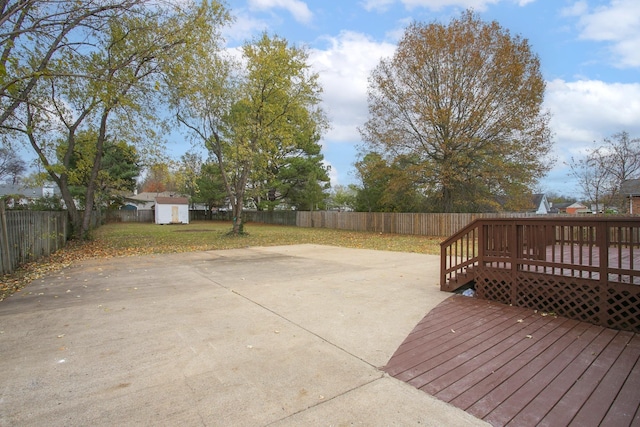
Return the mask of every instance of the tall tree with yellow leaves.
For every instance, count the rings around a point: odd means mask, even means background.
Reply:
[[[540,60],[532,51],[526,39],[511,35],[496,22],[484,23],[473,12],[467,11],[447,25],[412,23],[406,30],[392,58],[382,60],[370,76],[368,93],[369,119],[360,130],[366,147],[394,158],[400,156],[416,160],[410,171],[422,184],[424,193],[434,202],[432,209],[443,212],[500,210],[506,204],[507,209],[523,207],[537,181],[550,169],[552,162],[547,158],[552,145],[548,114],[542,110],[545,83],[540,71]]]

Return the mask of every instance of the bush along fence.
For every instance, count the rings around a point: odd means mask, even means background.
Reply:
[[[22,263],[33,261],[50,255],[65,245],[70,230],[66,211],[6,211],[4,203],[0,200],[0,274],[10,274]]]

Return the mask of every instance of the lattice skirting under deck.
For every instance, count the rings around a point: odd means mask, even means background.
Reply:
[[[475,285],[477,297],[498,302],[537,310],[599,325],[610,328],[640,332],[640,285],[611,284],[603,290],[598,281],[587,279],[557,276],[535,273],[519,272],[513,281],[508,270],[485,268],[477,271]]]

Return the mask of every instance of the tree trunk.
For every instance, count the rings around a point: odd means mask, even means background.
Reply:
[[[451,213],[453,210],[453,196],[452,192],[450,188],[445,186],[442,191],[442,209],[443,213]]]
[[[242,216],[243,208],[243,203],[242,198],[236,197],[235,202],[232,209],[233,218],[233,222],[232,235],[239,235],[244,232],[243,227],[243,220]]]
[[[96,143],[96,152],[92,169],[85,195],[85,207],[80,234],[80,238],[83,239],[87,238],[91,227],[91,218],[93,211],[95,195],[95,190],[99,173],[101,168],[103,154],[104,142],[106,138],[106,132],[107,120],[110,112],[110,108],[105,108],[102,113],[100,129]]]

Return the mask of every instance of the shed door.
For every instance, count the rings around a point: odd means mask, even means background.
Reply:
[[[179,217],[179,206],[172,206],[171,218],[171,222],[173,223],[177,223],[180,222]]]

